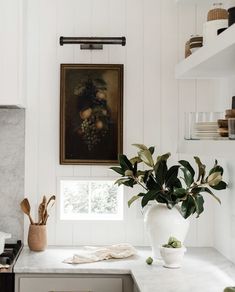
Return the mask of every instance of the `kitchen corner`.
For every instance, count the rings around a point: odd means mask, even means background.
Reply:
[[[0,158],[0,292],[235,292],[235,48],[235,0],[223,0],[219,3],[211,0],[0,0]]]

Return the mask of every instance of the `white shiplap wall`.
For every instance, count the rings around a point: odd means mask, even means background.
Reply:
[[[174,161],[183,157],[177,154],[179,142],[183,134],[183,112],[189,110],[212,110],[211,105],[213,91],[211,82],[176,81],[174,77],[174,65],[183,57],[185,40],[192,34],[201,29],[201,23],[207,8],[203,3],[200,7],[189,5],[177,5],[175,0],[27,0],[27,89],[26,134],[26,196],[30,197],[34,211],[43,194],[54,193],[58,194],[58,178],[63,177],[109,177],[114,175],[105,166],[59,166],[59,63],[121,63],[125,65],[124,84],[124,152],[131,156],[135,150],[131,145],[135,141],[157,146],[157,151],[172,152]],[[144,230],[143,217],[137,204],[128,211],[125,203],[124,215],[126,219],[122,222],[61,222],[58,218],[58,206],[51,217],[48,225],[49,243],[58,245],[99,244],[106,244],[125,241],[137,245],[149,244]],[[78,46],[59,46],[59,38],[61,36],[127,36],[127,46],[106,46],[103,51],[81,51]],[[208,209],[199,220],[193,220],[187,241],[188,245],[213,245],[213,205],[208,203]],[[126,188],[125,193],[126,202],[133,191]],[[29,222],[25,221],[25,239]]]

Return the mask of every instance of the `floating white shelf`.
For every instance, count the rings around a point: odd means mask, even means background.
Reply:
[[[201,48],[190,56],[181,62],[176,66],[175,74],[177,79],[207,79],[222,78],[231,76],[235,76],[235,24],[228,28],[228,29],[218,36],[214,42],[207,46]]]
[[[228,140],[187,140],[181,141],[181,143],[179,146],[178,152],[182,154],[186,154],[195,156],[196,155],[201,156],[205,156],[213,158],[222,158],[220,159],[227,158],[231,158],[234,154],[235,144],[234,146],[234,141],[230,140],[226,139]]]

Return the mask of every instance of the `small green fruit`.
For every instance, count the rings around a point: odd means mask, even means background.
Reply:
[[[174,248],[181,248],[182,246],[180,241],[176,241],[174,242],[170,245]]]
[[[178,241],[178,239],[174,237],[170,237],[168,241],[168,245],[173,245],[171,244],[175,242]]]
[[[146,262],[148,265],[152,265],[153,261],[152,257],[148,257],[146,260]]]
[[[235,287],[229,287],[225,289],[224,292],[234,292],[235,291]]]

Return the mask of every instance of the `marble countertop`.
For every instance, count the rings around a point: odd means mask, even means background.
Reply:
[[[150,249],[138,248],[138,255],[126,259],[118,260],[111,260],[87,264],[73,265],[63,263],[63,260],[78,252],[79,248],[65,248],[49,247],[46,251],[37,253],[31,251],[25,246],[14,268],[15,273],[43,273],[89,274],[131,274],[141,292],[203,292],[222,292],[225,287],[230,286],[235,286],[235,265],[225,258],[213,248],[189,248],[185,256],[182,269],[167,269],[163,267],[161,261],[156,261],[150,266],[145,263],[146,258],[151,255]]]

